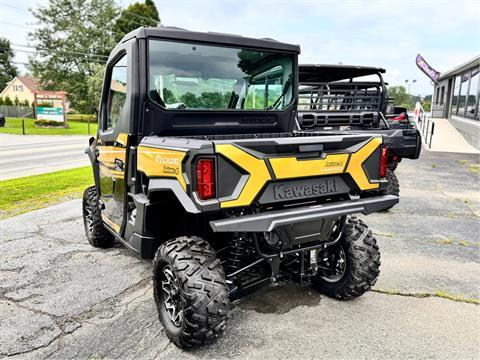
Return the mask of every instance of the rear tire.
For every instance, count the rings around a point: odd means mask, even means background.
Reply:
[[[224,333],[229,312],[229,300],[225,274],[223,268],[212,247],[204,240],[198,237],[180,237],[169,241],[160,246],[156,253],[153,264],[154,297],[160,319],[169,338],[173,342],[180,348],[189,349],[198,348],[214,341]]]
[[[380,253],[376,240],[373,236],[371,231],[363,221],[353,216],[347,219],[342,237],[337,245],[332,246],[332,248],[336,247],[337,255],[331,254],[333,259],[339,259],[344,262],[343,272],[340,277],[337,270],[341,269],[335,265],[330,272],[325,272],[319,268],[319,272],[312,279],[312,285],[320,292],[330,297],[343,300],[348,300],[361,296],[375,284],[378,278],[380,271]],[[319,266],[325,266],[325,253],[336,251],[333,249],[327,248],[324,252],[319,253]],[[331,266],[329,262],[327,266]]]
[[[388,182],[387,188],[383,191],[382,190],[382,195],[392,195],[399,196],[400,192],[400,189],[399,182],[393,170],[388,169],[387,172],[386,178]],[[396,205],[393,205],[383,210],[385,211],[391,209],[391,208]]]
[[[99,205],[99,200],[95,186],[91,186],[84,191],[82,205],[84,225],[87,238],[92,246],[102,248],[106,248],[111,247],[114,241],[114,237],[104,226],[101,216],[101,211]]]

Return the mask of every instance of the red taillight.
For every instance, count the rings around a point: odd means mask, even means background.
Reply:
[[[379,177],[381,178],[385,178],[387,174],[388,162],[388,151],[387,147],[382,147],[381,150],[381,157],[380,162]]]
[[[210,158],[203,159],[198,159],[196,167],[196,185],[198,195],[201,200],[205,200],[210,199],[215,197],[215,164],[214,159]]]
[[[391,119],[392,120],[398,121],[406,119],[406,115],[405,113],[401,113],[400,115]]]

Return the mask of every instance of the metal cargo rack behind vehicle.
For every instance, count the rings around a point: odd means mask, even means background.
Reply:
[[[334,65],[300,65],[299,70],[299,89],[298,118],[302,128],[307,129],[322,127],[338,128],[344,126],[370,128],[377,128],[383,126],[381,114],[386,110],[386,88],[381,74],[385,72],[383,68]],[[370,75],[378,76],[378,81],[353,81],[354,78],[362,77]]]

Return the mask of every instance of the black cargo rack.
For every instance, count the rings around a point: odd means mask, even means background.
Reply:
[[[299,83],[298,118],[300,126],[304,129],[327,127],[337,128],[342,126],[375,128],[379,127],[386,105],[386,89],[381,74],[385,70],[380,68],[336,65],[301,65],[299,69]],[[370,75],[378,75],[378,81],[355,81],[355,78]]]

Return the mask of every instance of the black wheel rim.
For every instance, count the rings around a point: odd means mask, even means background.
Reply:
[[[84,214],[86,228],[89,234],[92,234],[93,232],[93,222],[94,224],[93,217],[93,210],[91,206],[87,203],[85,206],[84,211],[85,209],[85,216]]]
[[[342,279],[345,273],[346,269],[346,257],[344,249],[341,245],[337,245],[326,249],[318,254],[318,272],[320,277],[327,282],[331,282],[332,283],[337,282]]]
[[[179,283],[173,272],[171,265],[167,265],[162,269],[161,280],[161,289],[163,304],[166,313],[171,322],[177,327],[181,327],[183,320],[183,303],[181,299],[181,295],[180,290]]]

